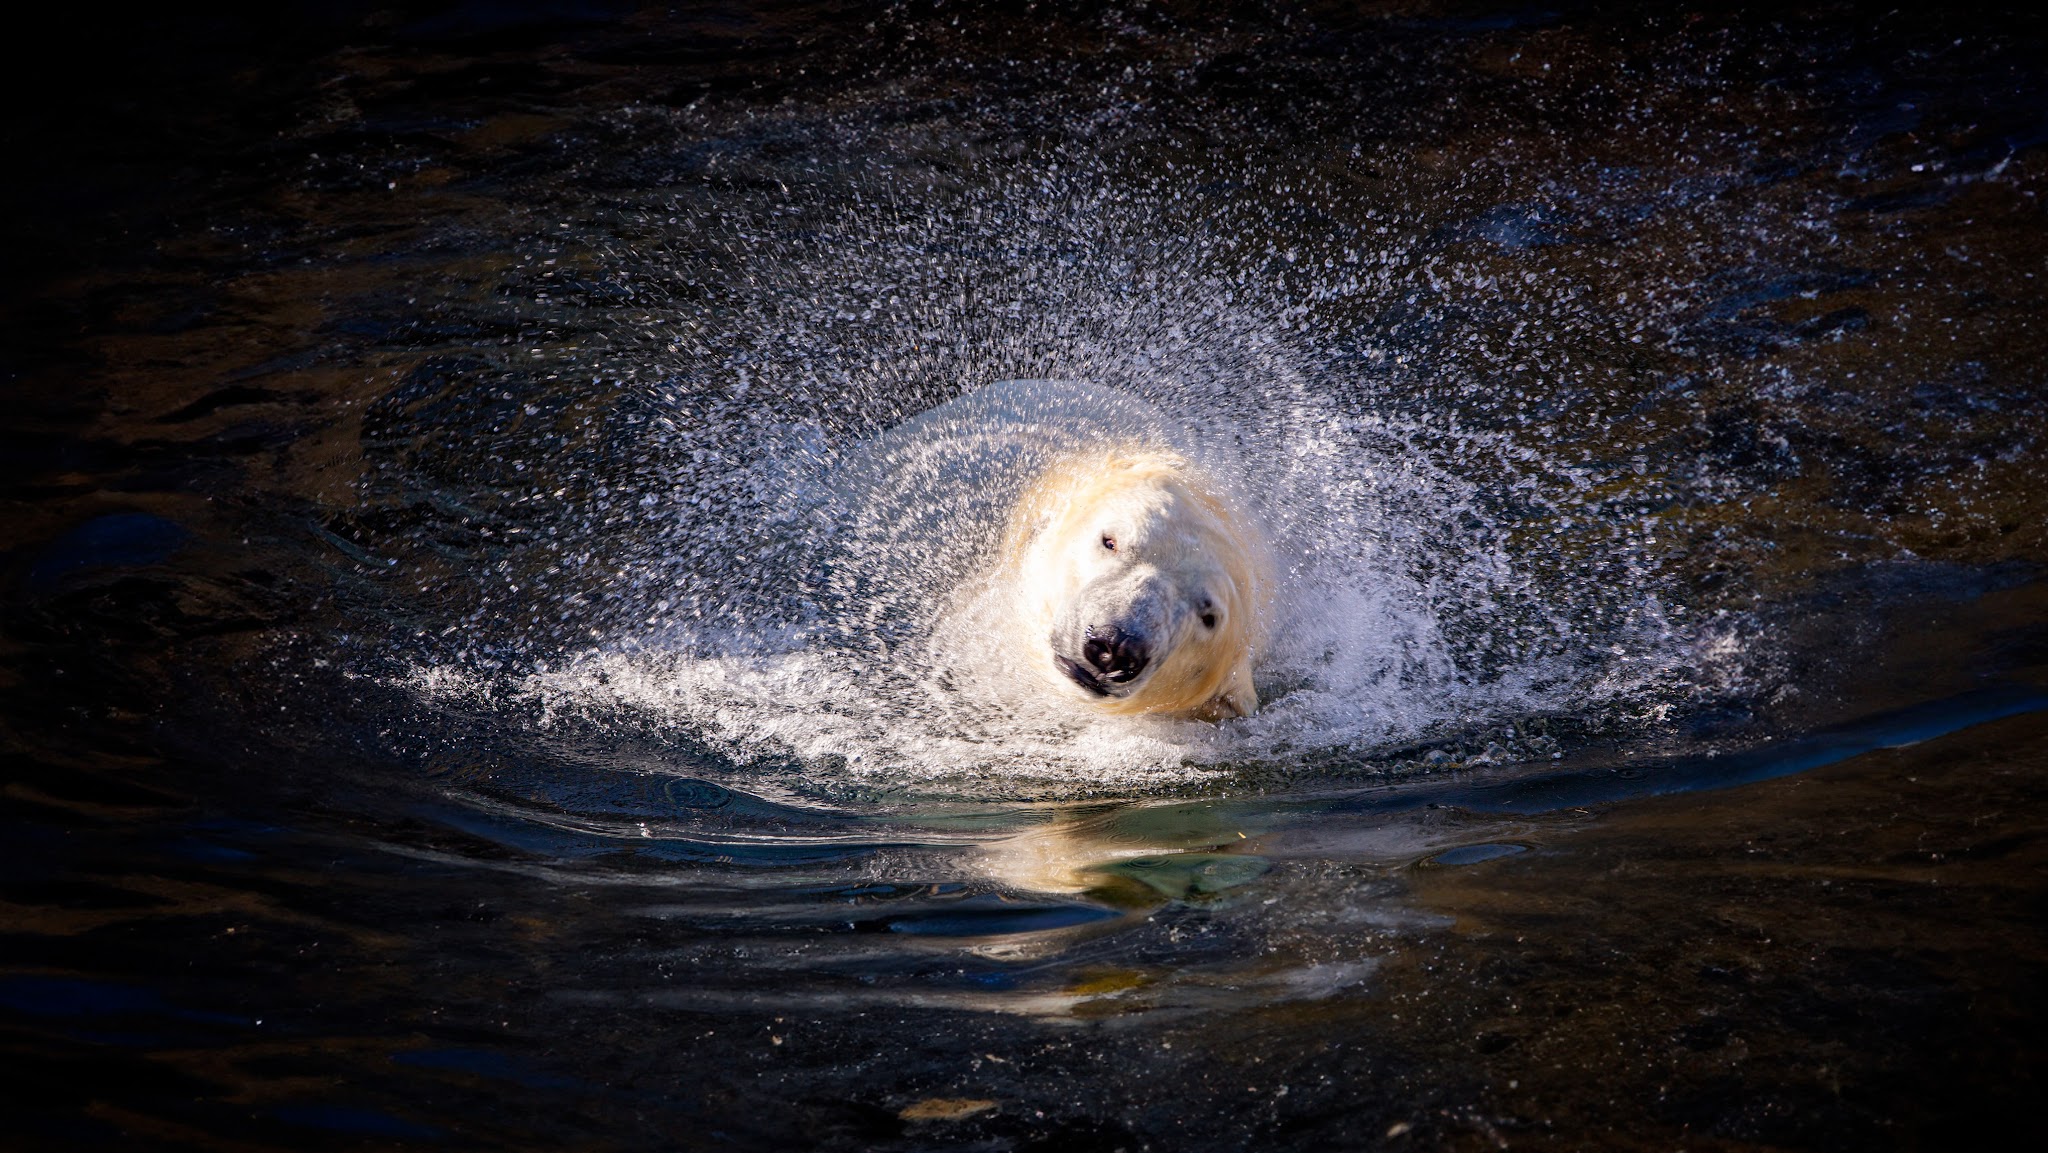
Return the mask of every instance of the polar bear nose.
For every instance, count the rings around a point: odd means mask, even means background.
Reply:
[[[1149,646],[1143,638],[1119,628],[1113,627],[1106,632],[1090,628],[1087,632],[1083,646],[1083,657],[1101,679],[1114,683],[1126,683],[1140,675],[1149,660]]]

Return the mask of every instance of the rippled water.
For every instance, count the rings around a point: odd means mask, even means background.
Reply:
[[[1080,11],[486,8],[120,29],[75,70],[64,111],[15,132],[13,152],[51,158],[17,187],[4,535],[8,865],[0,991],[16,1131],[50,1147],[421,1144],[1050,1149],[1956,1145],[2000,1131],[2041,1085],[2043,649],[2042,38],[2037,25],[1826,9],[1791,21],[1735,11],[1199,10],[1138,3]],[[1196,459],[1266,528],[1282,578],[1254,716],[1220,723],[1103,716],[1029,678],[974,594],[1013,494],[1050,451],[1132,431]]]

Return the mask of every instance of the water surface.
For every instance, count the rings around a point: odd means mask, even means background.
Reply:
[[[34,1146],[975,1148],[1955,1147],[2007,1130],[2041,1086],[2044,677],[2042,38],[2037,24],[1826,9],[1793,19],[1734,10],[1190,9],[1140,3],[1061,14],[933,7],[348,11],[262,30],[197,23],[107,30],[47,119],[19,119],[12,150],[50,158],[16,188],[21,275],[7,290],[4,898],[0,993],[11,1128]],[[1224,724],[1102,717],[1016,682],[942,611],[976,578],[1001,488],[919,414],[1012,380],[1080,381],[1228,470],[1287,574],[1256,716]]]

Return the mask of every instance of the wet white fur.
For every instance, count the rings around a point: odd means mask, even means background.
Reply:
[[[1075,454],[1055,463],[1026,488],[1009,520],[999,563],[1012,590],[1022,643],[1037,646],[1031,664],[1070,693],[1107,712],[1177,715],[1212,720],[1250,714],[1259,706],[1251,671],[1265,633],[1272,585],[1270,556],[1262,536],[1203,475],[1177,454],[1138,447],[1118,447]],[[1056,666],[1051,638],[1076,612],[1115,611],[1117,590],[1147,584],[1172,591],[1165,634],[1154,638],[1150,669],[1125,695],[1096,696],[1069,681]],[[1217,619],[1213,628],[1199,620],[1204,604]],[[1075,599],[1085,595],[1109,604],[1079,605]],[[1103,547],[1104,536],[1114,538],[1114,549]]]

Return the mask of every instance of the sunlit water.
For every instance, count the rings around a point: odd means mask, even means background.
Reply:
[[[2040,319],[2041,56],[2022,32],[1827,11],[1787,31],[1738,16],[1200,14],[1138,4],[1050,22],[985,13],[444,15],[304,32],[308,63],[158,85],[196,104],[173,165],[84,256],[25,237],[23,262],[63,265],[12,314],[23,388],[6,534],[11,947],[0,995],[39,1141],[437,1142],[773,1147],[1264,1148],[1683,1140],[1868,1147],[1966,1131],[2029,1097],[2035,961],[2043,653]],[[988,573],[1010,503],[1051,459],[1108,440],[1181,452],[1263,528],[1281,574],[1254,716],[1219,723],[1105,716],[1037,675]],[[84,219],[38,175],[52,220]]]
[[[1226,773],[1229,765],[1409,744],[1447,730],[1554,711],[1586,711],[1672,687],[1683,650],[1644,583],[1653,562],[1640,554],[1619,559],[1638,578],[1615,590],[1585,578],[1530,596],[1531,574],[1516,571],[1500,529],[1472,507],[1476,484],[1430,463],[1428,441],[1338,416],[1277,388],[1161,391],[1148,403],[1097,384],[1002,381],[836,452],[814,424],[791,433],[784,449],[698,483],[756,493],[755,520],[679,516],[613,579],[657,599],[648,618],[591,630],[601,641],[504,671],[437,663],[410,674],[431,700],[506,702],[508,724],[553,725],[567,715],[602,727],[699,739],[741,765],[795,758],[806,778],[827,788],[838,774],[908,789],[932,784],[1000,800],[1060,786],[1069,792],[1107,796]],[[1110,716],[1042,684],[988,572],[1009,507],[1029,481],[1068,452],[1121,442],[1181,452],[1209,475],[1228,478],[1245,515],[1269,533],[1283,576],[1258,677],[1267,703],[1258,715],[1224,724]],[[699,579],[684,558],[710,556],[752,573],[737,589]],[[650,486],[662,505],[695,487],[687,468]],[[677,440],[727,442],[734,428],[677,429]],[[1509,455],[1503,438],[1471,437],[1464,450]],[[1626,549],[1646,535],[1631,523],[1614,533]],[[1441,622],[1475,621],[1460,645]]]
[[[511,446],[537,475],[507,532],[545,541],[502,562],[456,630],[458,647],[421,656],[405,672],[429,701],[500,706],[506,725],[580,722],[652,738],[700,740],[780,788],[772,760],[794,758],[805,781],[830,793],[835,778],[994,796],[1121,794],[1211,777],[1230,764],[1286,765],[1334,749],[1370,752],[1539,715],[1666,708],[1685,697],[1708,636],[1666,611],[1653,490],[1641,462],[1587,462],[1537,436],[1408,412],[1389,379],[1408,358],[1365,323],[1306,324],[1291,291],[1387,308],[1413,295],[1387,268],[1415,255],[1353,239],[1315,275],[1285,276],[1302,253],[1244,242],[1276,230],[1271,206],[1230,234],[1177,208],[1193,178],[1133,175],[1085,158],[1055,158],[965,190],[927,189],[929,204],[870,206],[859,190],[883,173],[855,168],[852,199],[828,231],[793,227],[845,187],[753,198],[713,187],[671,210],[701,216],[692,231],[662,209],[644,210],[600,246],[592,272],[620,285],[634,329],[605,336],[629,351],[577,357],[525,404]],[[1148,411],[1143,430],[1227,475],[1283,557],[1274,642],[1258,670],[1268,705],[1257,717],[1223,726],[1097,717],[1054,696],[990,697],[1017,653],[930,650],[940,608],[973,582],[1022,478],[1054,447],[1104,433],[1090,406],[1124,399]],[[613,453],[566,461],[552,442],[599,419],[563,412],[562,397],[591,391],[595,376],[633,407],[629,468]],[[1055,369],[1070,381],[1065,399],[1020,398],[929,432],[924,410],[985,389],[1020,366]],[[710,230],[745,274],[695,300],[676,289],[710,273],[676,263],[668,236]],[[473,409],[449,405],[408,433],[455,441]],[[759,235],[728,222],[765,208]]]

